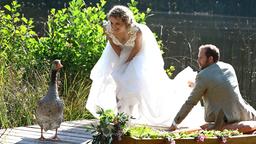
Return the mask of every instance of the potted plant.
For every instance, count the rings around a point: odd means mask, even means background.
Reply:
[[[121,138],[124,134],[123,132],[127,125],[127,123],[129,119],[128,115],[127,115],[123,113],[119,113],[115,114],[112,110],[105,110],[105,111],[101,108],[98,109],[100,110],[96,113],[99,114],[99,120],[96,124],[92,124],[88,129],[91,131],[93,139],[91,140],[92,144],[112,144],[112,143],[114,139],[119,140],[121,140]]]

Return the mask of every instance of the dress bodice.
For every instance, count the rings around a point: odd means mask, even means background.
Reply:
[[[139,27],[135,24],[134,24],[130,27],[128,31],[129,37],[129,38],[123,45],[113,33],[110,22],[106,27],[106,32],[113,41],[113,43],[119,46],[121,46],[121,48],[126,47],[133,48],[135,43],[136,35],[136,34],[139,30]]]

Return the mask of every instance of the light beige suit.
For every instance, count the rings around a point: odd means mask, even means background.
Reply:
[[[215,127],[221,126],[225,123],[230,123],[247,120],[256,120],[256,113],[255,109],[245,102],[240,93],[237,79],[234,68],[229,64],[222,62],[218,62],[211,65],[199,72],[196,78],[195,86],[189,97],[175,117],[174,121],[178,124],[182,122],[182,121],[196,104],[202,99],[203,99],[205,110],[205,122],[215,122]]]

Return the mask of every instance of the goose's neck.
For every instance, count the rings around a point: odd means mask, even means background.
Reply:
[[[59,97],[58,94],[57,79],[57,73],[59,73],[55,70],[52,70],[51,75],[51,80],[49,86],[48,94],[46,94],[50,97],[55,98]]]

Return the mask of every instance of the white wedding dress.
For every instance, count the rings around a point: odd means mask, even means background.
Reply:
[[[125,44],[121,44],[111,33],[111,29],[108,25],[107,31],[115,44],[119,45],[122,49],[120,56],[116,55],[109,42],[107,44],[102,55],[92,70],[91,73],[92,84],[89,96],[85,107],[96,117],[98,116],[96,112],[99,106],[104,109],[111,109],[117,112],[124,112],[135,118],[130,121],[133,123],[144,124],[156,126],[171,126],[173,119],[189,95],[192,88],[188,87],[188,80],[192,80],[195,79],[196,73],[189,66],[181,72],[173,79],[169,79],[164,69],[164,64],[160,49],[159,48],[154,36],[150,29],[146,25],[140,24],[134,24],[130,30],[130,39]],[[204,123],[204,109],[198,104],[181,124],[181,126],[196,126]],[[142,33],[142,47],[137,55],[129,62],[125,63],[135,43],[136,33],[139,29]]]

